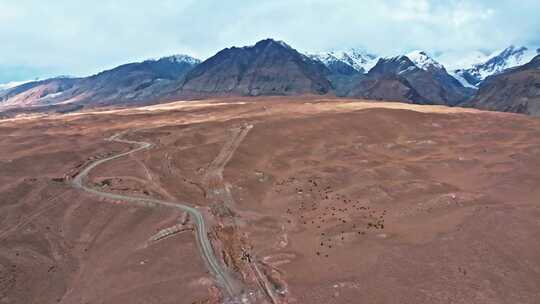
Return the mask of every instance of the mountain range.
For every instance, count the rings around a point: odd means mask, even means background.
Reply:
[[[167,92],[174,89],[176,83],[180,81],[184,75],[201,61],[197,59],[183,55],[165,57],[157,60],[148,60],[143,62],[126,64],[88,77],[78,78],[61,77],[26,83],[4,91],[0,92],[0,102],[3,107],[14,106],[46,106],[64,104],[90,105],[94,106],[130,103],[141,103],[155,101],[160,98]]]
[[[538,84],[538,50],[512,46],[466,68],[449,71],[440,63],[423,51],[417,51],[393,57],[382,57],[366,52],[354,49],[313,54],[302,54],[281,40],[265,39],[251,46],[226,48],[204,61],[185,55],[178,55],[124,65],[87,77],[75,78],[61,77],[25,83],[17,86],[0,88],[0,110],[11,115],[32,111],[48,111],[67,112],[89,107],[148,104],[182,98],[186,99],[220,96],[300,95],[309,94],[396,101],[421,104],[433,104],[476,107],[484,109],[540,115]]]

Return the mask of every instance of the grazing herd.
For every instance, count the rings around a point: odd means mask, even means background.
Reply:
[[[361,201],[352,199],[347,196],[336,191],[329,185],[324,184],[317,178],[310,178],[303,182],[293,176],[275,183],[274,192],[293,197],[293,203],[288,206],[285,212],[286,223],[290,225],[298,225],[302,228],[313,231],[315,245],[314,252],[315,256],[328,257],[332,249],[336,249],[355,238],[364,236],[372,232],[385,229],[385,222],[386,210],[378,210]]]

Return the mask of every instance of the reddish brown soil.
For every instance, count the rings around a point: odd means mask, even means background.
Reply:
[[[540,303],[540,187],[540,120],[525,116],[438,107],[302,98],[232,99],[154,106],[147,108],[6,121],[0,123],[0,303],[219,303],[219,293],[199,254],[194,232],[187,230],[154,242],[149,239],[162,229],[176,225],[183,213],[162,207],[141,207],[97,198],[71,188],[69,179],[90,161],[130,149],[124,144],[103,141],[106,137],[128,129],[127,138],[156,143],[153,148],[96,168],[90,175],[89,183],[104,191],[179,201],[199,206],[207,216],[216,252],[250,291],[267,283],[275,293],[274,300],[283,303]],[[238,128],[247,124],[253,125],[225,163],[223,177],[209,188],[207,182],[214,161]],[[233,201],[221,200],[207,190],[229,189]],[[262,296],[261,303],[272,298]]]

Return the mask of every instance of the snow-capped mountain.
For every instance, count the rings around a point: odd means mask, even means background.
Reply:
[[[470,100],[471,101],[464,105],[482,109],[509,112],[522,113],[536,116],[540,116],[540,55],[538,55],[529,62],[518,67],[508,69],[495,75],[489,77],[482,82],[474,99]]]
[[[507,69],[522,65],[528,62],[539,53],[540,49],[533,49],[525,47],[516,47],[512,45],[504,50],[496,52],[489,56],[487,60],[479,62],[468,68],[454,70],[452,75],[466,86],[473,87],[477,87],[483,80],[492,75],[498,74]]]
[[[376,64],[379,57],[375,55],[362,50],[354,49],[350,49],[346,51],[335,51],[323,52],[315,54],[309,54],[308,56],[312,59],[320,61],[332,70],[332,67],[344,64],[349,66],[357,72],[362,73],[366,73]]]
[[[405,55],[401,55],[393,57],[389,57],[379,58],[383,61],[387,63],[385,67],[391,66],[395,74],[401,74],[409,72],[416,70],[421,70],[431,72],[435,74],[446,74],[448,73],[445,67],[440,63],[431,57],[424,51],[419,50],[415,50]]]
[[[522,77],[537,76],[539,58],[534,63],[525,65],[539,50],[513,46],[492,55],[479,51],[474,52],[462,51],[463,56],[452,53],[439,53],[436,58],[423,51],[415,51],[393,57],[380,57],[364,51],[353,49],[312,54],[302,54],[283,42],[266,38],[252,46],[226,48],[204,61],[184,55],[176,55],[127,64],[87,77],[63,77],[31,82],[12,87],[16,84],[0,85],[0,106],[8,109],[38,107],[46,107],[48,112],[66,105],[73,106],[67,110],[101,106],[145,104],[178,98],[184,98],[237,95],[271,95],[334,94],[338,96],[357,97],[378,100],[389,100],[422,104],[457,105],[475,106],[484,100],[493,100],[489,94],[505,88],[505,81],[510,78],[523,88],[518,92],[513,87],[502,97],[515,96],[520,108],[513,107],[503,108],[507,103],[501,102],[497,109],[519,112],[523,110],[523,98],[529,98],[538,91],[534,83],[524,82]],[[535,104],[527,109],[527,113],[540,113]],[[480,96],[482,92],[485,97],[473,99],[475,94]],[[528,69],[525,73],[521,73],[524,68]]]
[[[415,51],[404,55],[379,59],[377,63],[367,74],[365,78],[360,80],[357,85],[353,87],[348,96],[355,97],[360,97],[372,99],[381,99],[424,104],[456,105],[462,102],[469,100],[473,91],[464,87],[454,78],[448,73],[444,66],[429,56],[426,52],[420,51]]]
[[[444,66],[426,54],[426,52],[417,50],[409,53],[404,56],[408,57],[418,68],[425,70],[445,70]]]
[[[369,71],[368,75],[385,75],[390,74],[399,75],[415,71],[423,70],[415,64],[411,59],[404,55],[400,55],[400,56],[380,58],[376,65]]]
[[[333,51],[307,55],[311,58],[320,61],[332,70],[332,68],[339,64],[345,64],[351,67],[356,71],[364,74],[369,72],[377,63],[382,57],[363,51],[355,49],[351,49],[347,51]],[[398,61],[401,57],[405,56],[412,61],[417,68],[425,70],[445,70],[444,66],[428,55],[423,51],[417,50],[404,55],[393,57],[383,58],[384,59]]]

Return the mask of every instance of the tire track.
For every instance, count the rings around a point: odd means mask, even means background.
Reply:
[[[232,157],[234,153],[248,133],[253,127],[253,125],[247,125],[247,124],[232,130],[233,134],[231,139],[225,143],[219,153],[209,166],[205,175],[202,184],[206,191],[206,195],[209,200],[214,202],[220,200],[230,209],[235,207],[234,200],[230,191],[229,186],[224,183],[223,176],[223,170]]]
[[[226,208],[233,211],[237,208],[230,189],[230,185],[225,182],[223,176],[223,172],[225,167],[253,126],[249,124],[245,124],[237,128],[232,129],[232,136],[224,145],[216,157],[209,166],[203,180],[203,184],[207,194],[207,199],[212,203],[218,204],[223,203]],[[244,254],[248,256],[249,267],[255,276],[260,289],[262,292],[272,304],[276,304],[280,302],[274,291],[271,284],[258,266],[256,258],[254,254],[249,252],[249,250],[242,248]],[[231,220],[233,225],[236,225],[234,215]]]

